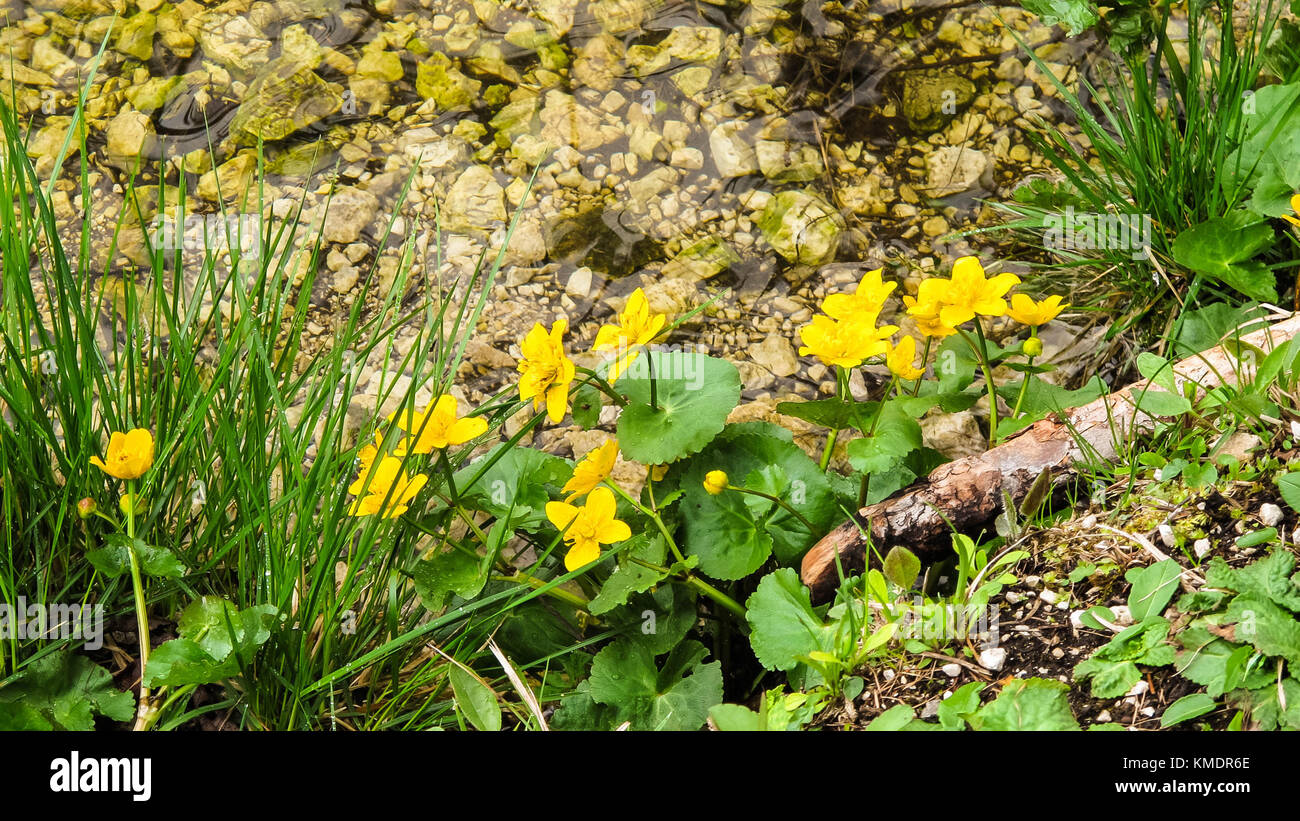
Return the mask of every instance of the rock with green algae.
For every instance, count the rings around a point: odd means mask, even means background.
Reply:
[[[207,172],[199,179],[198,196],[202,199],[215,202],[221,199],[228,201],[243,197],[253,187],[253,195],[256,195],[253,179],[256,173],[257,161],[255,153],[251,151],[242,151],[215,169]]]
[[[832,261],[837,253],[841,236],[845,228],[844,220],[837,210],[818,195],[803,190],[789,190],[778,193],[769,200],[756,222],[767,241],[780,255],[790,262],[811,265],[819,265]]]
[[[181,79],[178,75],[168,77],[152,77],[146,82],[128,87],[125,91],[126,98],[137,111],[148,113],[156,110],[162,107],[172,95],[174,90],[180,85]]]
[[[313,70],[319,66],[323,58],[325,50],[311,34],[300,24],[295,24],[284,29],[280,34],[281,48],[281,57],[290,57],[302,68]]]
[[[293,58],[280,57],[265,66],[249,86],[240,105],[231,121],[231,134],[237,144],[256,144],[258,140],[269,141],[282,139],[339,111],[343,100],[338,86],[326,82],[314,72],[304,68]]]
[[[538,97],[534,95],[526,95],[506,103],[488,123],[496,132],[494,139],[498,147],[507,148],[522,135],[531,134],[540,130],[540,120],[538,116],[540,108]]]
[[[740,260],[739,254],[724,240],[719,237],[711,235],[684,248],[664,265],[660,275],[666,279],[684,279],[692,281],[700,281],[712,278]]]
[[[821,177],[824,169],[820,149],[808,143],[796,143],[779,140],[760,140],[755,143],[755,154],[759,168],[764,176],[776,183],[795,182],[807,182]]]
[[[973,101],[977,89],[971,81],[952,71],[935,69],[922,71],[908,72],[904,82],[902,96],[902,113],[913,133],[930,133],[944,126]]]
[[[244,16],[226,14],[213,10],[198,16],[193,24],[197,40],[203,51],[204,56],[228,69],[243,74],[252,73],[258,66],[268,62],[272,42]]]
[[[477,96],[482,86],[481,81],[470,78],[460,71],[455,62],[443,54],[435,52],[418,65],[416,80],[416,91],[424,99],[434,101],[439,110],[447,110],[469,105]]]
[[[156,30],[156,20],[155,15],[141,12],[126,20],[119,33],[116,45],[116,50],[121,53],[135,58],[142,61],[148,61],[153,55],[153,41]]]

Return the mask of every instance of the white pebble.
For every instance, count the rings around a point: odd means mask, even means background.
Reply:
[[[1030,588],[1037,588],[1041,582],[1041,577],[1034,575],[1028,575],[1023,580],[1024,585]]]
[[[1261,522],[1267,527],[1275,527],[1282,523],[1284,515],[1280,507],[1272,503],[1266,503],[1261,506],[1259,514]]]
[[[961,672],[961,666],[956,663],[950,663],[943,666],[941,669],[944,674],[951,678],[956,678]]]
[[[1135,697],[1144,694],[1149,691],[1149,686],[1145,680],[1139,680],[1126,695],[1128,697]]]
[[[1058,596],[1056,592],[1049,590],[1044,590],[1038,594],[1039,599],[1050,605],[1056,603]]]
[[[1172,527],[1167,524],[1161,524],[1158,528],[1158,532],[1160,540],[1165,547],[1169,548],[1173,548],[1177,546],[1176,536]]]
[[[1004,665],[1007,658],[1007,650],[1000,647],[994,647],[982,650],[978,657],[980,665],[991,671],[999,671]]]
[[[1211,542],[1206,538],[1202,538],[1195,541],[1193,548],[1196,558],[1201,559],[1211,550]]]

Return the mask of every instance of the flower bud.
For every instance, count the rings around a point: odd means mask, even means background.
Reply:
[[[119,507],[123,514],[128,516],[132,515],[139,501],[135,494],[123,493],[119,498]]]
[[[80,519],[84,520],[95,514],[97,507],[97,502],[92,498],[86,497],[77,502],[77,514]]]
[[[705,490],[712,495],[719,495],[728,487],[728,478],[726,472],[719,470],[713,470],[708,473],[703,483]]]
[[[1037,337],[1031,337],[1022,344],[1022,352],[1028,356],[1035,357],[1041,355],[1043,351],[1043,345],[1041,340]]]

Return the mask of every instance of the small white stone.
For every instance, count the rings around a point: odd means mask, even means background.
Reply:
[[[1108,723],[1112,721],[1112,717],[1108,710],[1103,710],[1097,715],[1096,720],[1097,723]]]
[[[592,270],[588,267],[583,266],[575,270],[566,283],[565,288],[565,292],[569,295],[576,298],[585,298],[588,294],[590,290],[592,281]]]
[[[1026,587],[1033,588],[1037,588],[1041,582],[1041,577],[1036,575],[1029,575],[1024,578],[1023,582]]]
[[[885,669],[882,673],[882,677],[887,681],[892,681],[896,676],[895,670],[889,669]]]
[[[1160,540],[1165,547],[1169,548],[1173,548],[1177,546],[1176,537],[1173,528],[1165,522],[1158,526],[1158,533]]]
[[[925,719],[932,718],[937,716],[940,703],[939,699],[932,699],[923,706],[920,714],[920,718]]]
[[[1056,592],[1049,590],[1044,590],[1038,594],[1039,599],[1050,605],[1056,603],[1058,596]]]
[[[1126,697],[1135,697],[1144,694],[1149,691],[1149,686],[1145,680],[1139,680],[1126,695]]]
[[[1262,523],[1267,527],[1275,527],[1282,523],[1284,516],[1283,512],[1280,507],[1272,503],[1264,503],[1260,509],[1259,516]]]
[[[1090,514],[1080,521],[1080,525],[1082,529],[1091,530],[1095,528],[1098,522],[1098,517],[1094,514]]]
[[[943,666],[941,669],[944,674],[951,678],[955,678],[961,674],[961,666],[956,663],[950,663]]]
[[[1008,591],[1005,596],[1005,601],[1009,604],[1016,604],[1022,601],[1024,597],[1016,591]]]
[[[1294,420],[1290,422],[1290,428],[1292,437],[1300,439],[1300,422],[1294,421]]]
[[[1155,709],[1153,706],[1146,706],[1141,708],[1139,712],[1142,716],[1146,717],[1150,717],[1154,715]]]
[[[1196,539],[1194,543],[1193,548],[1196,558],[1201,559],[1211,550],[1211,542],[1206,538]]]
[[[979,655],[979,662],[982,666],[991,671],[999,671],[1004,665],[1007,658],[1007,650],[1000,647],[993,647],[981,651]]]

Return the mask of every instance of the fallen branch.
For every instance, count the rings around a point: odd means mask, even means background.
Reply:
[[[1136,435],[1153,430],[1154,419],[1136,406],[1151,383],[1144,379],[1084,406],[1041,420],[988,452],[941,465],[919,483],[893,497],[864,508],[817,543],[804,557],[800,574],[816,602],[828,601],[838,584],[837,557],[845,575],[863,571],[869,540],[874,551],[882,556],[893,545],[905,545],[926,562],[950,556],[952,530],[972,536],[985,529],[1002,510],[1004,493],[1017,504],[1041,474],[1047,472],[1056,487],[1068,482],[1080,462],[1114,462]],[[1189,382],[1197,385],[1197,396],[1226,383],[1234,385],[1239,367],[1246,380],[1253,378],[1253,357],[1236,352],[1257,349],[1266,352],[1300,334],[1300,314],[1293,314],[1287,319],[1178,362],[1174,367],[1176,384],[1181,391]]]

